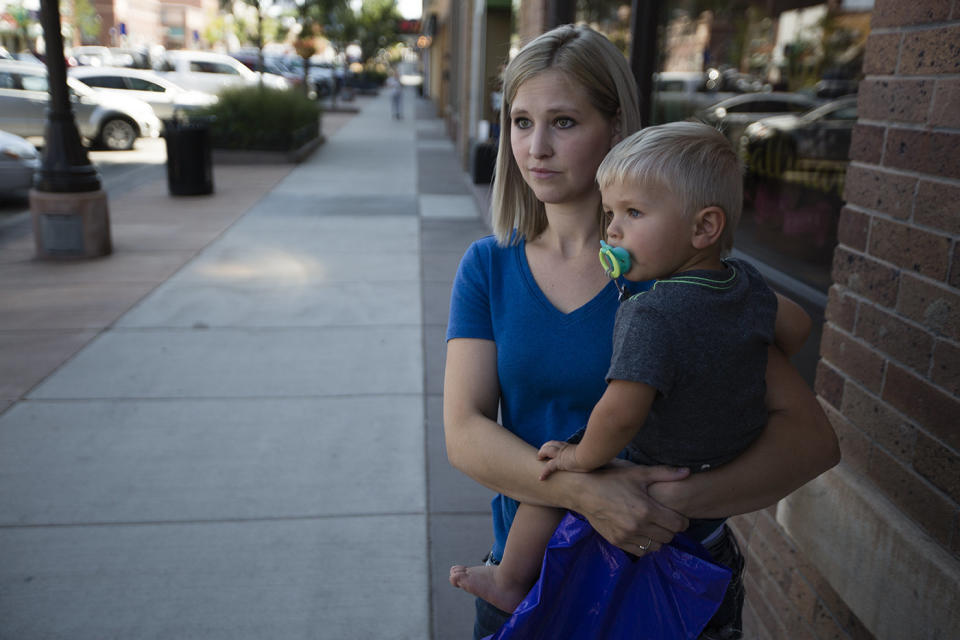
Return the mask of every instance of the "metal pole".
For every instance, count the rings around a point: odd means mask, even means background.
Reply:
[[[630,62],[639,90],[640,121],[643,127],[651,124],[653,93],[653,76],[657,68],[657,37],[659,21],[660,3],[656,0],[633,0],[631,14],[631,39]]]
[[[101,182],[96,169],[90,162],[86,151],[82,144],[71,106],[66,79],[66,70],[58,0],[41,0],[41,22],[44,34],[49,93],[50,97],[46,114],[45,141],[40,168],[34,176],[34,189],[44,192],[87,192],[100,190]]]

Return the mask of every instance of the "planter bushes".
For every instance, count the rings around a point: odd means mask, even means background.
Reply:
[[[201,117],[210,117],[210,126],[213,148],[228,149],[275,151],[290,151],[300,148],[320,135],[320,108],[300,92],[292,90],[280,90],[256,86],[229,88],[219,94],[219,102],[196,113]]]

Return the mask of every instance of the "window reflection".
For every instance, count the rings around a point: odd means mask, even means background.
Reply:
[[[872,2],[754,2],[730,1],[670,1],[662,11],[658,68],[652,114],[655,123],[696,117],[722,129],[745,162],[745,207],[735,244],[740,251],[825,294],[828,288],[852,130],[856,120],[856,89],[859,82]]]

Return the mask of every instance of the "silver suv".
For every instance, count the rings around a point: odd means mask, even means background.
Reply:
[[[102,97],[77,79],[67,78],[72,108],[80,134],[92,144],[111,150],[131,150],[137,137],[158,137],[161,125],[150,105],[141,100],[120,96]],[[0,129],[24,137],[43,136],[49,99],[46,66],[17,61],[0,60]]]

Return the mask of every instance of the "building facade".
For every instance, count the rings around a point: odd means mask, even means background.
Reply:
[[[960,627],[960,161],[955,152],[960,140],[960,0],[820,2],[784,1],[714,2],[709,12],[692,13],[690,2],[600,2],[589,16],[566,0],[525,0],[508,5],[484,0],[424,0],[423,16],[436,32],[423,57],[428,61],[425,91],[445,119],[465,171],[469,172],[484,120],[492,120],[485,95],[510,51],[556,24],[584,19],[605,29],[633,61],[629,43],[659,37],[656,63],[634,72],[658,74],[651,112],[677,96],[662,86],[669,74],[700,73],[715,87],[695,90],[702,100],[724,99],[726,90],[765,92],[804,92],[835,111],[818,123],[805,113],[781,139],[801,141],[807,124],[825,153],[776,150],[785,161],[775,175],[755,175],[736,242],[742,255],[760,265],[773,285],[804,304],[817,325],[807,354],[796,363],[816,392],[839,437],[844,458],[838,466],[770,508],[731,519],[748,559],[745,638],[948,638]],[[632,24],[629,15],[652,10],[660,24]],[[677,117],[708,113],[698,107]]]

